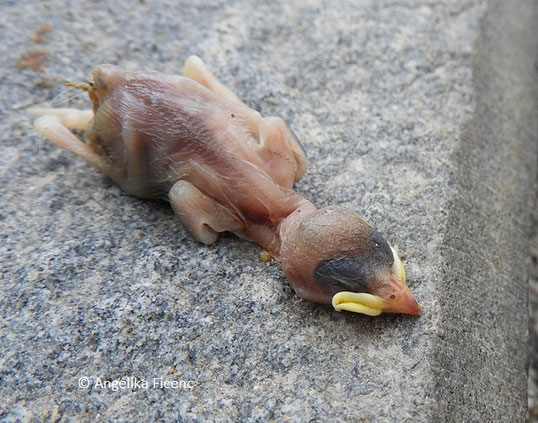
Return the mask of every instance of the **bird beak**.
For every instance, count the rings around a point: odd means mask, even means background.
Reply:
[[[384,312],[408,314],[418,316],[421,314],[421,308],[417,301],[406,284],[406,275],[404,267],[396,251],[391,247],[393,253],[394,261],[391,271],[390,279],[388,284],[390,296],[387,294],[383,295],[385,302]],[[382,288],[382,292],[384,293],[387,291]]]
[[[359,293],[343,291],[334,295],[332,299],[332,304],[336,311],[344,310],[373,316],[377,316],[383,312],[392,313],[400,313],[418,316],[421,314],[421,308],[417,301],[406,284],[406,278],[405,271],[400,259],[393,248],[394,261],[389,280],[377,287],[373,287],[370,293]]]
[[[386,299],[376,295],[365,293],[357,293],[345,291],[339,292],[332,297],[332,304],[336,311],[340,311],[344,310],[364,314],[371,316],[377,316],[383,312],[390,313],[400,313],[418,316],[421,314],[421,308],[417,301],[407,286],[406,286],[395,299],[390,298]]]
[[[393,313],[399,313],[408,314],[412,315],[417,316],[421,315],[421,308],[419,304],[413,295],[408,287],[404,285],[405,287],[401,292],[401,293],[396,300],[385,300],[385,305],[382,312]]]

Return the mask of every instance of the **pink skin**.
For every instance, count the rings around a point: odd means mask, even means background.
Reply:
[[[199,241],[209,244],[215,241],[219,232],[229,231],[263,246],[279,262],[297,294],[306,300],[330,304],[334,292],[317,280],[315,273],[319,263],[344,258],[360,259],[370,254],[368,269],[374,269],[368,277],[369,293],[380,296],[385,302],[384,311],[420,314],[420,308],[402,280],[391,274],[391,265],[378,265],[370,252],[373,244],[370,226],[356,215],[340,207],[331,207],[320,210],[292,189],[294,183],[302,177],[307,167],[306,156],[294,135],[280,118],[265,118],[239,101],[236,96],[220,83],[197,57],[192,57],[186,62],[182,76],[173,76],[152,72],[128,72],[106,65],[97,67],[93,74],[93,83],[85,85],[93,104],[93,119],[79,117],[74,110],[36,110],[44,116],[36,121],[36,129],[54,142],[72,151],[117,182],[126,192],[140,197],[168,199],[178,215]],[[66,127],[86,128],[84,143],[72,134]]]

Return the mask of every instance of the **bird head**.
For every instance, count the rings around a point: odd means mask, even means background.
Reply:
[[[301,214],[294,214],[283,228],[280,258],[282,266],[294,289],[301,298],[311,301],[332,304],[337,311],[345,310],[374,316],[384,312],[420,315],[421,308],[406,284],[406,277],[403,264],[395,251],[374,228],[354,213],[342,207],[332,206]]]

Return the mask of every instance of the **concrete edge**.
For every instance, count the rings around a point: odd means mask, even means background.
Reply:
[[[435,387],[433,421],[513,421],[523,421],[527,403],[527,277],[524,263],[528,252],[528,238],[534,190],[534,170],[538,153],[538,99],[536,87],[536,22],[538,3],[531,1],[509,2],[490,1],[481,22],[480,34],[473,47],[473,79],[476,109],[473,117],[464,125],[454,160],[457,168],[453,176],[453,196],[449,204],[446,229],[440,253],[444,264],[438,288],[440,301],[438,338],[433,358]]]

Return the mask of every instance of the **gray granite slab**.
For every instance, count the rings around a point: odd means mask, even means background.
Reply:
[[[284,2],[212,1],[106,2],[5,0],[1,4],[0,121],[0,235],[0,419],[7,421],[176,421],[463,421],[521,421],[526,410],[526,253],[537,149],[535,1],[324,1]],[[359,212],[406,255],[409,285],[424,308],[421,318],[385,314],[377,318],[335,312],[329,307],[304,302],[294,295],[277,264],[260,262],[258,247],[226,234],[212,247],[201,246],[187,235],[167,204],[128,197],[97,171],[34,133],[26,108],[37,105],[88,107],[89,101],[62,81],[85,81],[95,64],[107,62],[130,68],[178,72],[188,54],[198,54],[251,108],[286,119],[306,147],[312,166],[296,189],[319,205],[340,204]],[[32,33],[47,24],[51,27],[42,44],[32,41]],[[153,386],[154,377],[187,384],[180,387]],[[105,385],[122,379],[127,386]]]
[[[529,368],[528,400],[527,423],[538,423],[538,201],[538,197],[535,201],[533,224],[533,229],[530,241],[530,250],[528,266],[529,276],[529,344],[530,359]],[[537,181],[538,179],[538,167],[537,169]]]

